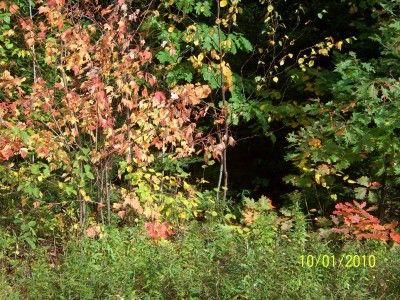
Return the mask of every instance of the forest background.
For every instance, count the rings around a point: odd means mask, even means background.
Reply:
[[[400,2],[393,0],[328,0],[324,1],[266,0],[75,1],[53,0],[43,1],[18,0],[0,2],[0,299],[284,299],[288,298],[323,299],[398,299],[400,291],[399,226],[400,75]],[[324,264],[318,258],[329,257]],[[339,266],[340,257],[347,263]]]

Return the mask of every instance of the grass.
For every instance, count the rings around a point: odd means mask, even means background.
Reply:
[[[147,238],[140,226],[120,228],[112,227],[106,228],[102,238],[75,238],[66,243],[63,253],[54,262],[49,254],[50,250],[43,246],[29,253],[29,259],[14,259],[4,248],[2,259],[3,270],[0,276],[0,299],[7,299],[400,299],[400,248],[372,241],[362,242],[346,242],[335,239],[322,238],[316,233],[305,231],[304,220],[298,220],[292,229],[284,234],[272,226],[270,217],[264,217],[247,233],[238,231],[236,227],[214,223],[193,222],[181,233],[168,240],[154,241]],[[308,267],[301,263],[301,255],[334,255],[337,259],[345,255],[375,255],[376,266],[343,267],[321,266]]]

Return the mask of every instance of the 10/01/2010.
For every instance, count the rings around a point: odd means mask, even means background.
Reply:
[[[310,255],[300,255],[299,259],[302,266],[303,267],[311,268],[316,267],[322,267],[327,268],[331,267],[350,268],[366,267],[373,268],[376,266],[376,259],[374,255],[344,255],[337,257],[334,255],[321,254],[317,255],[313,255],[309,254]]]

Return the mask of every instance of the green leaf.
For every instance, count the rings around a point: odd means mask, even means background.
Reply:
[[[191,82],[193,78],[193,68],[190,67],[192,66],[182,64],[178,64],[177,67],[168,72],[166,79],[167,82],[170,86],[178,84],[181,81],[187,82]]]
[[[203,2],[197,2],[195,7],[195,11],[197,15],[201,15],[202,14],[207,17],[209,17],[212,15],[211,10],[211,5],[210,1],[205,1]]]
[[[367,193],[367,189],[363,187],[358,187],[354,189],[355,194],[355,198],[360,200],[365,199],[366,193]]]
[[[77,191],[74,189],[75,188],[69,185],[66,185],[65,188],[65,192],[66,192],[68,196],[73,195],[77,195]]]
[[[37,175],[41,173],[40,166],[41,168],[41,166],[37,164],[33,164],[32,166],[31,164],[31,172],[33,175]]]
[[[26,237],[25,240],[33,250],[36,249],[36,246],[34,242],[31,238]]]
[[[368,177],[364,176],[361,177],[357,179],[357,183],[365,187],[369,187],[370,183],[370,181]]]
[[[92,180],[94,180],[95,179],[93,173],[92,174],[90,165],[84,165],[84,169],[86,177]]]
[[[245,37],[241,36],[239,40],[240,44],[239,48],[242,50],[249,52],[251,52],[253,49],[253,47],[249,40],[248,41]]]
[[[176,59],[170,55],[167,51],[161,51],[156,54],[156,58],[158,59],[161,64],[171,64],[175,63]]]
[[[82,151],[85,156],[87,156],[89,154],[90,150],[91,149],[86,148],[82,148]]]
[[[372,203],[376,203],[378,200],[378,196],[376,192],[370,191],[369,190],[368,197],[368,201]]]
[[[194,5],[195,1],[193,0],[176,0],[176,5],[178,9],[187,14],[192,12],[193,10]]]
[[[1,14],[0,15],[0,20],[2,20],[7,24],[9,24],[11,21],[11,17],[10,19],[11,14],[9,13],[3,13]]]
[[[201,70],[204,80],[206,80],[212,89],[216,89],[220,87],[221,83],[221,78],[219,73],[214,70],[210,69],[206,66],[203,66]]]

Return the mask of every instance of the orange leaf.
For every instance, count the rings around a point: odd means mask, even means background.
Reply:
[[[98,226],[93,226],[89,227],[86,231],[86,235],[89,237],[93,238],[97,236],[100,232],[100,227]]]
[[[118,215],[122,221],[124,219],[126,215],[126,211],[122,210],[118,212]]]
[[[39,15],[40,14],[44,14],[49,12],[50,10],[51,9],[47,6],[42,6],[38,8]]]
[[[313,147],[318,148],[322,147],[321,146],[321,140],[314,138],[313,138],[309,140],[308,144]]]
[[[26,41],[26,42],[28,46],[28,47],[32,47],[33,46],[35,41],[34,38],[28,38]]]
[[[18,12],[19,8],[16,4],[12,4],[11,6],[10,4],[9,10],[11,14],[14,14]]]

